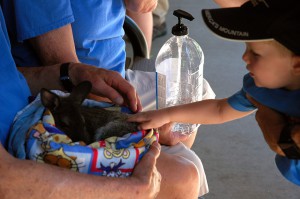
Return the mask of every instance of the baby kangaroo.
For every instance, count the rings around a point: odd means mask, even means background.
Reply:
[[[128,133],[138,131],[137,127],[137,123],[133,123],[127,122],[128,114],[117,111],[106,110],[98,107],[90,107],[82,106],[82,102],[87,96],[91,90],[92,86],[90,82],[84,81],[77,85],[70,94],[68,97],[62,97],[46,89],[41,89],[41,101],[44,106],[50,110],[54,118],[56,126],[70,137],[74,142],[79,141],[83,141],[87,144],[113,136],[122,136]]]

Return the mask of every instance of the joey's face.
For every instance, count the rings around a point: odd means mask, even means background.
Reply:
[[[53,113],[55,121],[56,127],[63,131],[65,133],[70,137],[72,137],[73,134],[76,138],[76,135],[80,135],[84,134],[85,131],[86,133],[86,126],[84,117],[82,115],[78,109],[79,108],[74,108],[70,107],[70,109],[61,111],[61,110],[56,111]],[[80,140],[76,140],[74,141],[78,141]]]

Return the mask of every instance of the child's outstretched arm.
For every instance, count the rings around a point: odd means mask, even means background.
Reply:
[[[133,122],[137,122],[141,123],[139,126],[140,129],[148,129],[161,127],[165,124],[172,122],[188,123],[199,124],[218,124],[241,118],[253,112],[254,111],[244,112],[238,111],[232,108],[228,103],[226,98],[224,99],[210,99],[188,104],[170,107],[154,111],[142,112],[131,116],[128,121]]]

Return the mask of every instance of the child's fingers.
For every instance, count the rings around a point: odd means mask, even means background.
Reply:
[[[135,113],[137,114],[130,115],[127,120],[129,122],[142,122],[147,121],[147,118],[146,118],[144,113]]]
[[[142,113],[133,114],[135,115],[130,115],[128,119],[126,120],[129,122],[134,122],[141,123],[138,126],[139,129],[142,130],[146,130],[160,127],[163,123],[157,118],[153,116],[152,112],[140,112]]]
[[[145,122],[140,124],[139,123],[138,128],[141,130],[146,130],[154,128],[158,128],[152,125],[149,124],[151,123]]]

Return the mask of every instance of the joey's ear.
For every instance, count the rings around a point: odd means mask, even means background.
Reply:
[[[57,108],[60,104],[60,100],[59,96],[52,92],[44,88],[42,88],[40,93],[41,95],[41,101],[42,103],[45,107],[51,109],[49,110],[53,110]]]
[[[92,88],[92,86],[91,82],[87,81],[84,81],[78,84],[78,85],[74,87],[70,95],[70,97],[74,99],[77,102],[81,104],[86,97],[87,97],[90,92]]]

